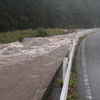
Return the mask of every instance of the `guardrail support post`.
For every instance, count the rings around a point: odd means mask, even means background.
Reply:
[[[70,57],[72,46],[72,44],[70,44],[69,51],[69,57]]]
[[[68,58],[67,57],[63,59],[63,81],[64,83],[65,76],[67,69],[68,62]]]

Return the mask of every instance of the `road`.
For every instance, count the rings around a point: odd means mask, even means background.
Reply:
[[[78,86],[79,100],[100,100],[100,32],[95,32],[97,33],[93,33],[88,36],[83,40],[79,48],[77,58],[76,66],[78,78]]]

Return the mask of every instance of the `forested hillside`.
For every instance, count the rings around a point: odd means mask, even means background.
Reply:
[[[100,0],[0,0],[0,31],[6,31],[16,29],[26,29],[30,28],[35,29],[39,27],[49,28],[47,27],[53,28],[57,27],[58,28],[66,28],[69,24],[73,24],[77,26],[77,28],[87,28],[96,27],[100,27]]]

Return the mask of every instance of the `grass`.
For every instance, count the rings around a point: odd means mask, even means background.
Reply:
[[[48,28],[50,29],[44,29],[38,30],[40,29],[34,30],[30,29],[22,30],[8,31],[9,32],[0,33],[0,43],[9,43],[17,41],[20,41],[21,42],[24,38],[29,37],[36,37],[40,36],[38,37],[42,36],[43,37],[47,36],[51,36],[65,34],[67,33],[62,29],[54,28],[56,29],[52,29]],[[40,32],[39,35],[38,34],[37,36],[38,32]]]
[[[59,85],[62,89],[63,84],[63,80],[60,78],[61,79],[57,79],[57,84],[59,84]]]
[[[66,33],[63,29],[54,28],[56,29],[47,28],[49,29],[46,29],[46,33],[47,32],[49,36],[59,35],[63,34],[67,34]]]
[[[28,37],[35,37],[35,35],[36,35],[34,30],[29,30],[31,29],[27,30],[23,30],[21,31],[19,30],[13,31],[9,31],[4,33],[0,33],[0,43],[8,43],[16,41],[20,41],[21,42],[23,38]]]

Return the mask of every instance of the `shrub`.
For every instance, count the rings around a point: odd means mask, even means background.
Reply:
[[[37,37],[44,37],[48,36],[48,35],[44,28],[39,28],[35,31],[37,31]]]
[[[22,41],[24,37],[20,36],[19,38],[18,36],[18,41],[21,42],[22,42]]]
[[[75,27],[76,29],[76,25],[72,24],[70,24],[67,26],[68,30],[67,33],[71,33],[76,32]]]

